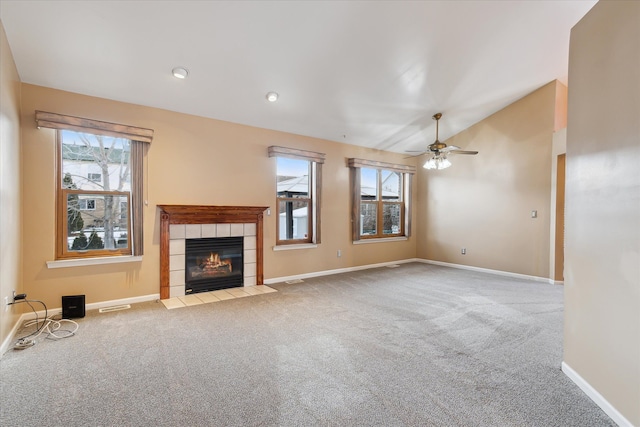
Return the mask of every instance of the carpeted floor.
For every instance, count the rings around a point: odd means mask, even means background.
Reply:
[[[170,310],[156,302],[134,304],[130,310],[107,313],[88,312],[75,337],[56,341],[39,338],[36,345],[25,350],[9,350],[0,360],[0,425],[5,426],[506,426],[609,426],[616,425],[561,372],[562,350],[563,287],[541,283],[418,263],[304,280],[304,283],[269,285],[279,292]]]

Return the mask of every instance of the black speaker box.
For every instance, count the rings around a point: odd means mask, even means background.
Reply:
[[[62,296],[62,318],[68,319],[75,318],[80,318],[85,317],[85,295],[75,295],[71,296]]]

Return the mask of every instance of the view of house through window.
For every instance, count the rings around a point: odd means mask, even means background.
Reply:
[[[350,158],[347,163],[351,169],[352,199],[351,221],[352,225],[352,238],[354,242],[369,239],[369,242],[375,242],[379,239],[400,237],[405,238],[411,236],[411,198],[412,178],[416,171],[415,166],[404,165],[356,158]]]
[[[383,237],[391,235],[401,235],[403,231],[403,184],[402,173],[390,170],[366,168],[360,168],[360,236],[365,237]]]
[[[60,169],[58,195],[58,210],[59,226],[66,241],[62,245],[62,255],[70,256],[89,253],[92,257],[106,251],[116,254],[131,254],[131,215],[129,211],[132,190],[131,181],[131,143],[129,139],[65,130],[58,130]]]
[[[326,155],[321,153],[279,146],[269,146],[268,151],[269,157],[276,157],[276,202],[277,216],[276,227],[277,231],[276,240],[276,246],[307,243],[314,244],[319,244],[321,240],[321,197],[322,167]],[[296,246],[288,246],[292,249]]]
[[[312,227],[311,221],[312,215],[312,177],[311,161],[307,160],[277,157],[277,189],[278,219],[277,224],[279,241],[291,241],[310,242],[312,237],[311,233]]]

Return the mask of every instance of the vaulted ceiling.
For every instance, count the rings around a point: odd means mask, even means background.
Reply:
[[[86,1],[0,1],[0,14],[22,82],[260,127],[397,152],[424,149],[435,137],[433,113],[444,112],[440,125],[440,141],[450,137],[554,79],[566,82],[570,30],[597,1],[592,0],[546,1]],[[189,69],[188,79],[178,80],[170,72],[177,65]],[[266,95],[270,90],[279,93],[278,102],[267,102]]]

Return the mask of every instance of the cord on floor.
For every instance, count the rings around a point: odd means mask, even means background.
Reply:
[[[21,350],[31,347],[36,343],[36,339],[45,331],[47,334],[46,338],[56,340],[66,338],[73,336],[80,326],[75,321],[68,319],[56,319],[48,316],[47,308],[44,302],[36,300],[19,299],[21,300],[14,300],[13,304],[22,303],[26,303],[30,306],[34,313],[36,318],[24,324],[23,327],[37,326],[35,331],[17,340],[14,349]],[[30,302],[40,303],[45,309],[45,318],[40,320],[37,312]],[[62,329],[63,323],[70,324],[71,330]],[[59,333],[64,331],[64,335]]]

